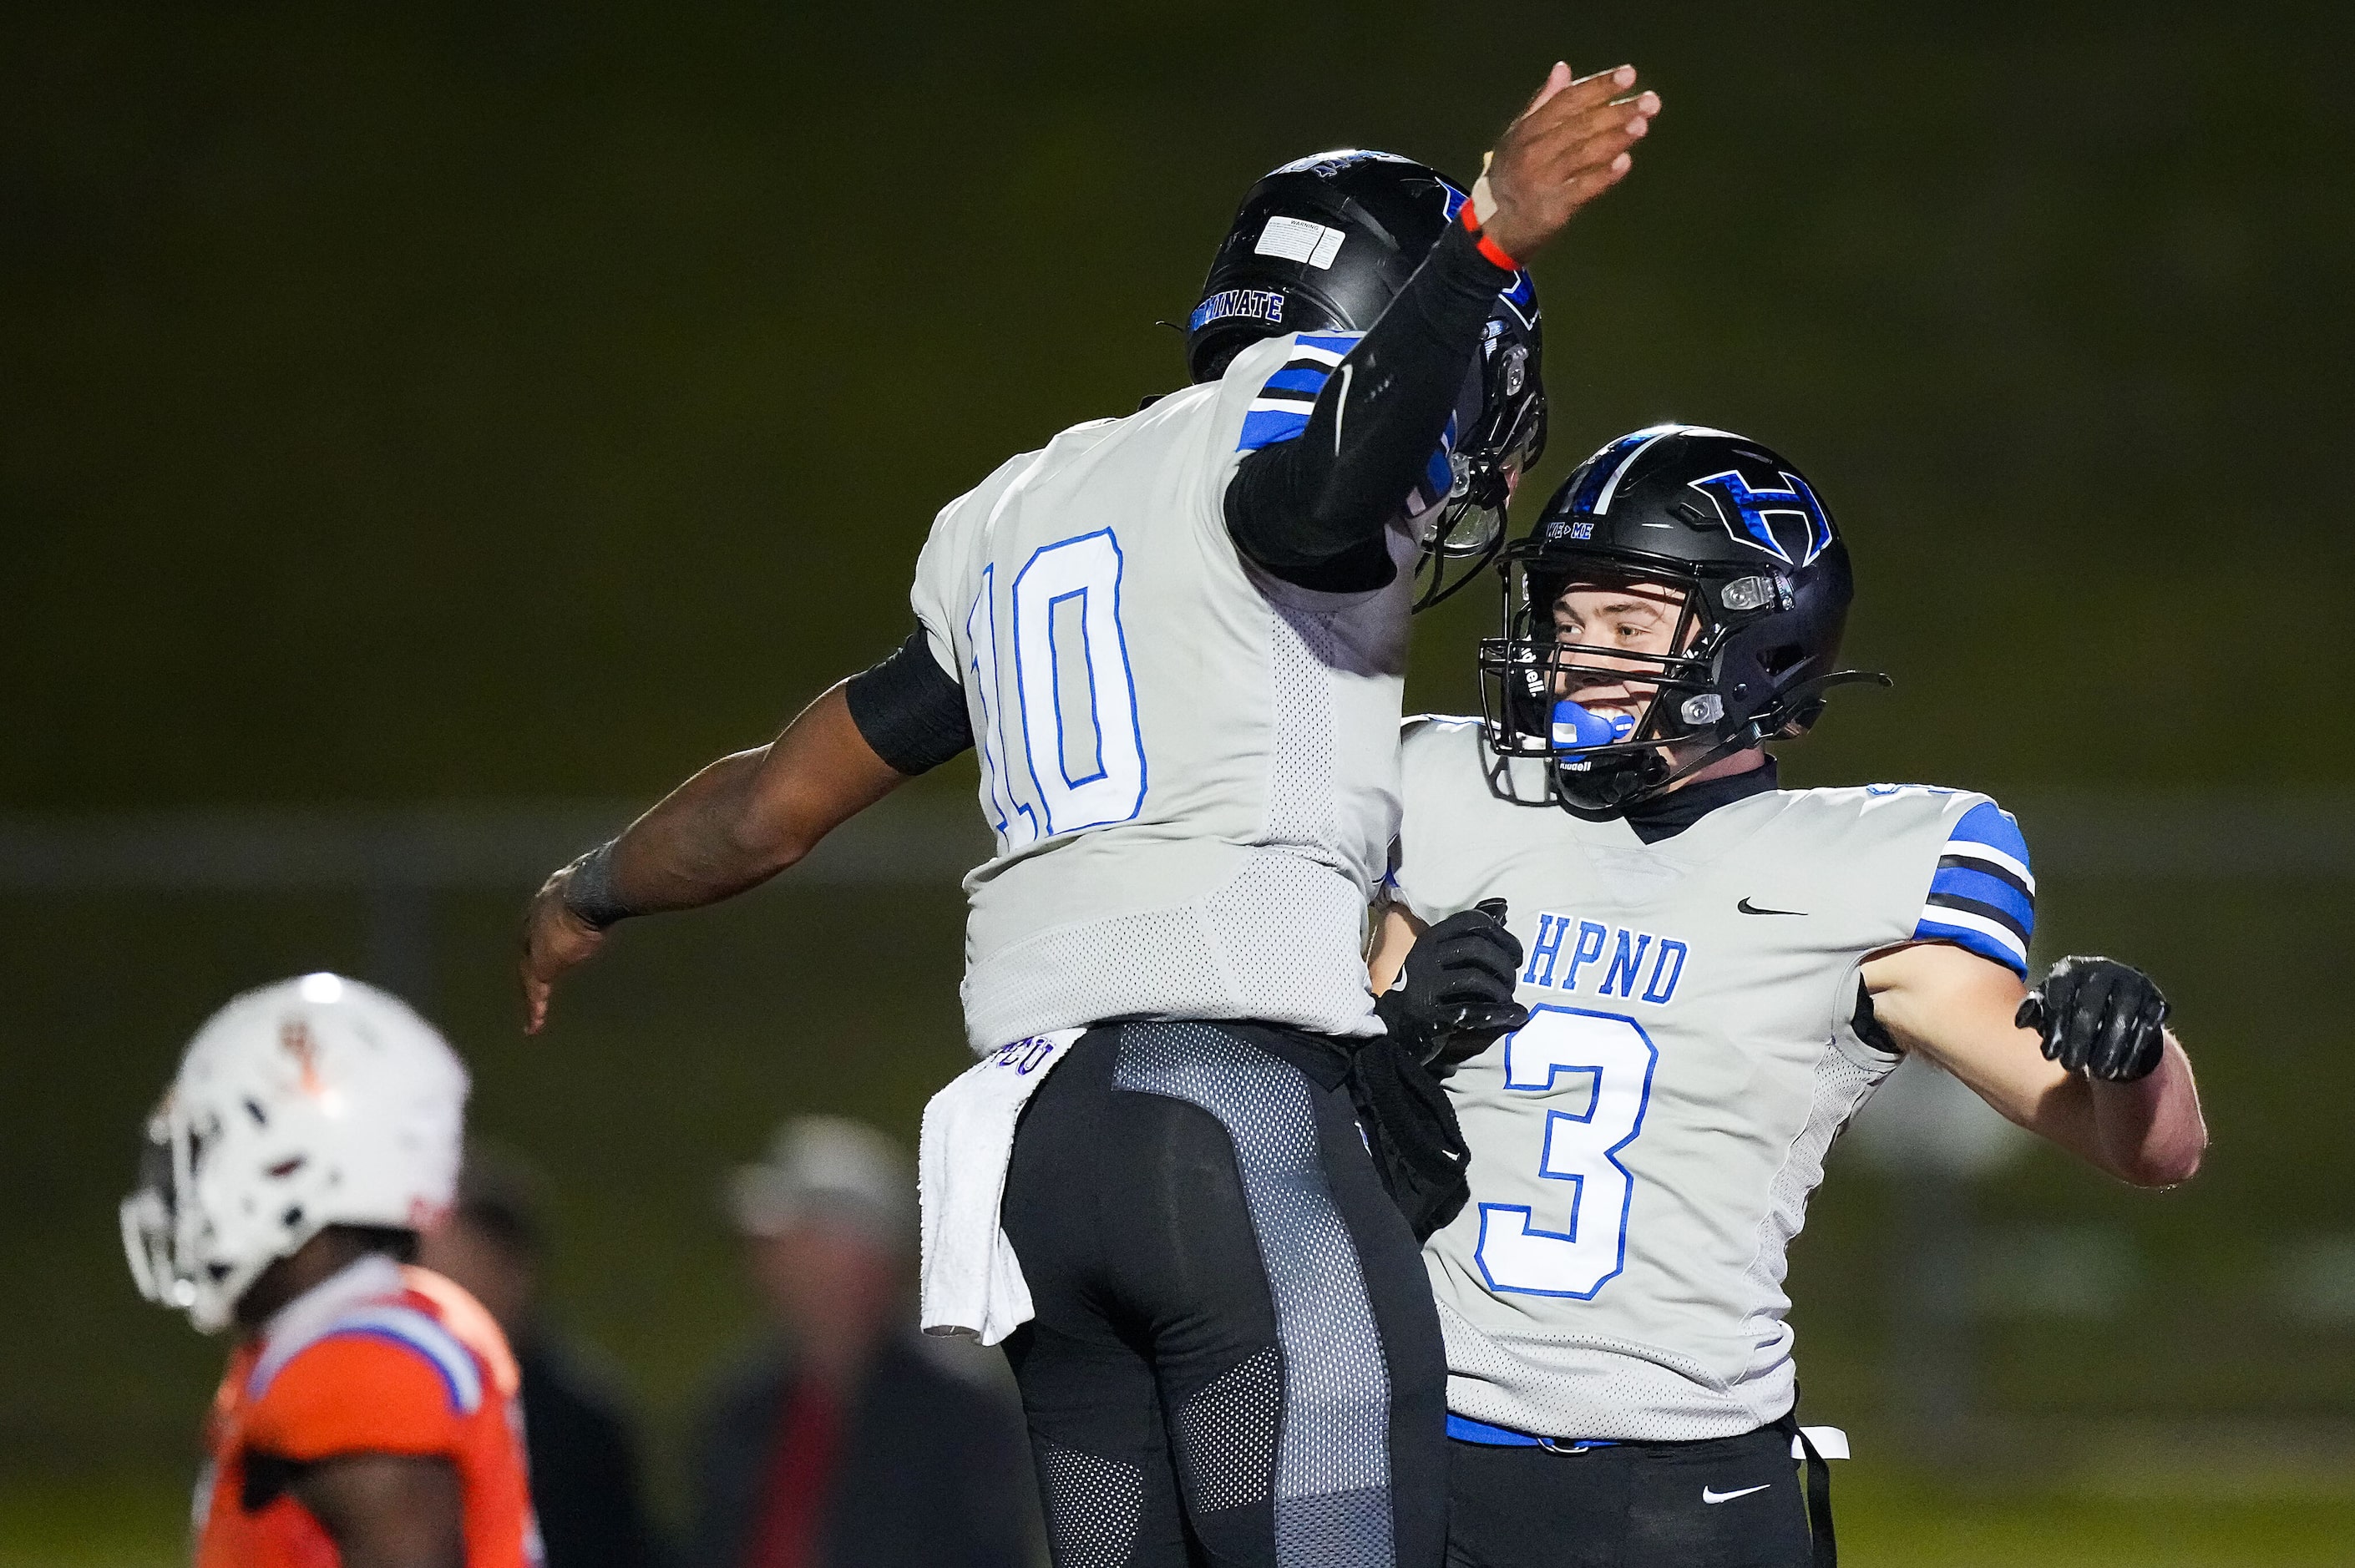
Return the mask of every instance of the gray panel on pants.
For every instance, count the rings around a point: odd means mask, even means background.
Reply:
[[[1322,1169],[1311,1086],[1296,1068],[1212,1025],[1173,1022],[1123,1025],[1114,1083],[1120,1089],[1161,1095],[1199,1106],[1222,1123],[1234,1145],[1241,1179],[1267,1275],[1284,1361],[1284,1410],[1274,1485],[1276,1550],[1284,1568],[1316,1568],[1345,1563],[1381,1568],[1394,1561],[1389,1463],[1390,1387],[1379,1334],[1359,1256]]]

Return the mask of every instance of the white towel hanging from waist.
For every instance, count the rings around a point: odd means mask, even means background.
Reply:
[[[919,1178],[923,1221],[920,1322],[927,1334],[971,1336],[986,1346],[999,1343],[1034,1314],[1031,1296],[1000,1221],[1001,1203],[1017,1123],[1028,1098],[1083,1031],[1068,1029],[1024,1038],[994,1052],[937,1093],[927,1105],[922,1124]]]

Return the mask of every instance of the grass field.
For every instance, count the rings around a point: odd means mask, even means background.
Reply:
[[[2229,1568],[2262,1564],[2275,1568],[2355,1563],[2355,1499],[2013,1496],[1972,1499],[1906,1485],[1883,1485],[1868,1479],[1836,1489],[1843,1562],[1891,1568],[2029,1568],[2032,1565],[2083,1565],[2088,1568]]]
[[[2243,1473],[2170,1467],[2135,1480],[2110,1478],[2102,1490],[1957,1490],[1850,1464],[1836,1467],[1835,1492],[1844,1563],[1869,1568],[2308,1568],[2355,1563],[2355,1477],[2339,1490],[2291,1474],[2273,1485]],[[0,1568],[170,1568],[184,1562],[186,1493],[182,1482],[142,1476],[112,1479],[0,1480]]]

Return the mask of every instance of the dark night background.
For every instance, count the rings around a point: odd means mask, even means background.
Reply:
[[[1800,461],[1848,532],[1861,586],[1849,656],[1896,674],[1894,692],[1847,695],[1785,765],[1801,782],[1915,779],[1983,789],[2049,822],[2170,821],[2216,853],[2046,879],[2041,954],[2110,949],[2160,974],[2203,1077],[2216,1148],[2197,1186],[2155,1198],[2032,1154],[1977,1196],[1994,1233],[2075,1237],[2125,1271],[2096,1309],[1984,1313],[1985,1406],[2034,1458],[1963,1476],[1868,1441],[1885,1398],[1886,1281],[1901,1247],[1883,1177],[1840,1157],[1795,1263],[1810,1404],[1858,1431],[1858,1518],[1928,1562],[2003,1561],[2085,1529],[2079,1562],[2325,1562],[2355,1527],[2355,1215],[2344,1107],[2355,1083],[2332,977],[2355,921],[2347,873],[2350,534],[2340,493],[2355,309],[2355,130],[2343,70],[2355,29],[2341,7],[1339,5],[684,6],[23,6],[0,26],[0,826],[192,809],[648,800],[706,758],[763,739],[809,695],[905,634],[909,570],[933,511],[1009,454],[1178,382],[1181,319],[1236,196],[1268,165],[1333,144],[1386,145],[1465,172],[1550,62],[1638,64],[1667,106],[1631,176],[1540,260],[1554,434],[1537,493],[1611,434],[1667,417],[1743,429]],[[666,1443],[698,1375],[751,1317],[712,1200],[719,1177],[790,1109],[865,1114],[911,1138],[922,1099],[958,1067],[959,895],[947,877],[914,885],[776,886],[722,911],[629,929],[538,1043],[514,1034],[505,970],[520,885],[436,903],[428,1002],[473,1062],[476,1122],[543,1163],[557,1188],[563,1314],[615,1353]],[[144,1562],[174,1550],[171,1511],[220,1350],[135,1299],[112,1235],[139,1121],[192,1027],[232,990],[313,967],[364,968],[363,909],[342,894],[146,892],[0,888],[0,1264],[16,1284],[0,1352],[0,1563]],[[1477,589],[1421,623],[1410,707],[1460,708],[1492,600]],[[2234,864],[2239,825],[2288,810],[2318,840]],[[968,761],[914,789],[906,821],[971,809]],[[2179,1486],[2187,1445],[2229,1481]]]

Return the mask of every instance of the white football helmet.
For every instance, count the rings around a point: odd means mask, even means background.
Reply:
[[[122,1230],[133,1275],[146,1298],[186,1312],[197,1329],[212,1333],[229,1324],[235,1304],[264,1269],[332,1224],[429,1230],[450,1208],[460,1160],[468,1074],[443,1038],[404,1002],[370,986],[323,971],[242,994],[212,1016],[192,1039],[173,1083],[149,1120],[138,1188],[121,1205]]]

